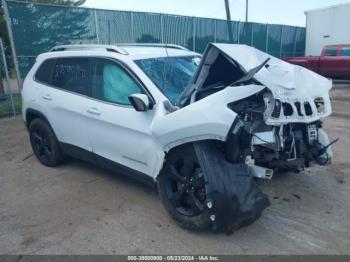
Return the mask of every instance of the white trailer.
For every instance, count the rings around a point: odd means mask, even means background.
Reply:
[[[316,56],[320,55],[322,49],[325,45],[344,44],[350,44],[350,2],[343,4],[337,5],[319,9],[311,10],[305,12],[306,16],[306,56]]]

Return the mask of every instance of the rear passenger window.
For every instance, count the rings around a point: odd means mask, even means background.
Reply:
[[[90,86],[89,79],[89,58],[61,58],[56,60],[57,61],[54,67],[53,74],[53,78],[52,85],[58,88],[77,93],[85,95],[88,95],[88,87]]]
[[[116,63],[112,61],[105,59],[92,59],[92,97],[103,101],[110,102],[123,105],[131,105],[129,99],[129,95],[142,93],[142,90],[132,76],[127,73],[123,68]]]
[[[52,85],[52,80],[53,70],[56,63],[56,59],[49,59],[42,63],[35,75],[35,80],[44,84],[51,85]]]
[[[326,49],[325,54],[327,56],[337,56],[337,50],[335,49]]]
[[[345,48],[341,50],[341,55],[344,56],[350,56],[350,48]]]

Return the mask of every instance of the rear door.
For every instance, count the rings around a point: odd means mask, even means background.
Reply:
[[[341,61],[340,59],[339,64],[339,70],[341,70],[341,77],[345,78],[350,79],[350,47],[345,47],[340,50]]]
[[[324,76],[331,77],[337,77],[341,76],[342,73],[339,64],[342,58],[338,56],[338,49],[336,48],[327,48],[324,53],[324,56],[321,56],[320,58],[319,73]]]
[[[80,57],[70,57],[68,58],[61,58],[49,60],[46,62],[51,69],[46,72],[46,79],[45,83],[40,83],[41,99],[42,103],[46,110],[47,117],[59,141],[71,149],[81,148],[91,152],[92,149],[89,140],[88,135],[86,131],[88,127],[86,105],[89,100],[88,96],[90,92],[90,75],[89,73],[90,67],[88,58]],[[44,75],[45,71],[40,74]],[[39,82],[42,81],[35,79]]]

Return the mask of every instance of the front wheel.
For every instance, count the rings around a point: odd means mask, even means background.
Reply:
[[[206,201],[206,183],[204,174],[199,164],[192,144],[188,144],[175,149],[169,153],[164,166],[158,179],[158,188],[161,200],[166,209],[175,220],[184,228],[194,230],[199,230],[207,228],[210,226],[209,212],[208,211]]]

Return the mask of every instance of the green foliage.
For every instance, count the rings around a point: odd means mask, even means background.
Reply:
[[[10,46],[7,30],[7,28],[4,16],[3,10],[4,9],[0,8],[0,38],[2,38],[4,46],[6,52],[6,56],[8,63],[9,66],[13,66],[12,65]],[[0,79],[2,79],[3,75],[2,60],[0,63]],[[2,4],[1,0],[0,1],[0,6],[2,7],[1,3]]]
[[[39,3],[46,4],[62,5],[73,6],[80,6],[86,2],[86,0],[28,0],[20,0],[18,1],[25,2]]]
[[[7,117],[12,115],[12,112],[10,104],[10,100],[9,96],[2,96],[1,92],[0,94],[0,118]],[[15,108],[16,114],[20,114],[21,112],[21,98],[20,94],[13,94],[13,101]]]
[[[97,38],[96,28],[94,25],[94,13],[90,9],[82,8],[67,8],[54,6],[40,5],[33,6],[20,4],[16,2],[12,2],[9,6],[10,12],[15,17],[12,29],[15,37],[16,47],[21,75],[25,76],[33,63],[35,62],[35,57],[41,53],[48,51],[53,47],[57,45],[82,44],[94,43]],[[27,55],[31,57],[22,57]]]
[[[3,0],[0,0],[0,38],[2,38],[4,42],[4,46],[9,67],[11,68],[13,67],[13,63],[10,45],[7,29],[7,27],[4,15],[3,6]],[[17,1],[24,2],[40,3],[47,4],[61,5],[72,6],[80,6],[86,2],[86,0],[19,0]],[[0,80],[1,78],[1,73],[0,75]]]
[[[136,40],[136,43],[160,43],[160,40],[159,39],[154,37],[150,34],[143,34],[141,37]]]

